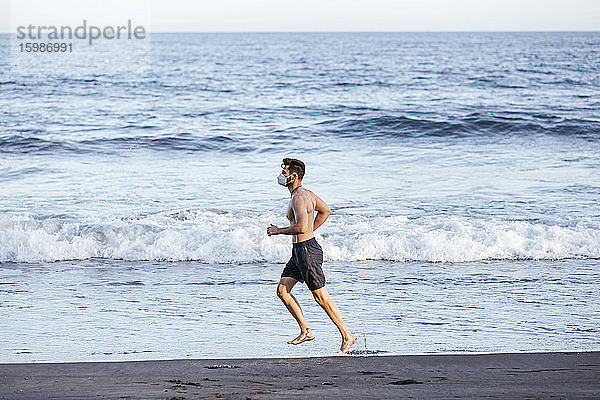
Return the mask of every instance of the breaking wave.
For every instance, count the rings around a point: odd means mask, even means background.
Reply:
[[[226,212],[217,210],[192,210],[173,213],[162,213],[130,218],[87,220],[66,217],[0,216],[0,262],[32,263],[99,258],[105,259],[174,261],[193,260],[208,263],[284,263],[290,256],[290,238],[284,236],[266,237],[267,224],[283,221],[279,213]],[[365,260],[444,262],[450,263],[483,260],[563,259],[574,258],[600,258],[600,229],[580,223],[573,226],[562,226],[522,221],[481,220],[458,217],[434,217],[411,219],[402,216],[372,217],[334,214],[315,236],[323,247],[326,262],[349,262]]]

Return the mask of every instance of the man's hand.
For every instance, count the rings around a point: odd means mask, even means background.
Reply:
[[[279,234],[279,228],[276,226],[272,224],[270,224],[270,225],[267,229],[267,235],[270,236]]]

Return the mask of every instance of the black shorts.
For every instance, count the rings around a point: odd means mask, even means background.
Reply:
[[[292,254],[283,271],[280,277],[291,277],[301,282],[305,282],[311,291],[321,288],[325,286],[325,277],[321,266],[323,261],[323,253],[321,247],[314,237],[303,242],[293,243]]]

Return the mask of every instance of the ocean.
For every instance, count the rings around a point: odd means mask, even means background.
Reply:
[[[72,53],[20,53],[15,35],[0,36],[0,362],[118,361],[143,359],[312,356],[337,354],[339,333],[302,283],[293,288],[317,340],[294,347],[285,342],[298,335],[298,326],[276,295],[276,285],[291,251],[290,236],[265,236],[268,224],[284,226],[289,192],[276,183],[282,157],[303,159],[307,167],[303,184],[327,202],[334,213],[314,235],[323,248],[327,288],[351,331],[359,338],[352,354],[416,354],[600,350],[598,285],[600,266],[600,32],[475,32],[467,33],[285,33],[153,34],[143,41],[74,42]]]

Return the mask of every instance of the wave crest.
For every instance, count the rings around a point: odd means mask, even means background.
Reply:
[[[147,216],[122,219],[81,221],[65,217],[37,218],[26,216],[0,217],[0,262],[17,262],[28,263],[97,258],[139,261],[143,260],[174,261],[194,260],[209,263],[284,263],[290,256],[290,239],[284,236],[266,237],[265,230],[269,223],[282,220],[279,214],[261,214],[245,212],[225,212],[217,210],[192,210],[183,212],[154,214]],[[371,260],[441,262],[451,263],[492,259],[497,260],[593,258],[600,258],[600,229],[580,224],[567,227],[519,221],[477,220],[455,217],[437,217],[410,219],[401,216],[368,218],[363,216],[335,215],[315,234],[324,249],[325,261],[344,262]]]

